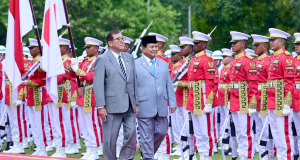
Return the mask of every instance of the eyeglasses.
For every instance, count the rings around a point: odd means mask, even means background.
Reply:
[[[119,37],[115,39],[113,39],[118,41],[120,41],[118,42],[125,41],[125,37]]]

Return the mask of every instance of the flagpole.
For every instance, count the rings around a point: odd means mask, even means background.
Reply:
[[[38,46],[39,44],[40,55],[42,55],[42,49],[41,45],[40,38],[38,30],[35,16],[32,4],[32,2],[33,1],[29,0],[30,5],[32,14],[32,16],[34,24],[35,33],[37,38]]]
[[[65,12],[65,14],[67,25],[69,37],[71,45],[72,53],[72,57],[74,58],[76,57],[74,45],[73,40],[71,29],[70,23],[69,21],[67,8],[65,0],[63,0],[63,4]],[[80,80],[78,76],[76,76],[77,80],[78,87],[82,86],[80,84]]]

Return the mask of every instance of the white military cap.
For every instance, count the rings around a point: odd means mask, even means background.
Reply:
[[[59,44],[60,46],[65,45],[70,46],[70,40],[63,38],[59,38]]]
[[[129,44],[133,42],[133,39],[132,39],[128,37],[124,36],[124,43],[125,43]]]
[[[250,49],[246,49],[245,51],[247,55],[253,56],[256,57],[258,55],[256,55],[254,50]]]
[[[104,47],[100,46],[99,45],[98,51],[101,52]]]
[[[222,59],[222,52],[218,50],[214,51],[212,56],[214,60],[215,59]]]
[[[83,40],[85,41],[85,45],[84,48],[86,48],[88,46],[99,46],[103,44],[103,42],[97,39],[91,37],[87,37]]]
[[[28,48],[34,47],[38,47],[39,45],[38,46],[38,41],[36,39],[30,38],[29,39],[29,44]]]
[[[225,57],[223,56],[232,57],[232,50],[230,49],[224,48],[222,49],[223,55],[221,56]]]
[[[169,47],[172,53],[179,53],[180,51],[180,47],[176,45],[169,45]]]
[[[211,51],[206,49],[206,53],[212,56],[213,52]]]
[[[28,47],[23,47],[23,55],[26,55],[30,56],[30,52]]]
[[[0,52],[1,54],[5,54],[6,53],[6,49],[5,46],[1,45],[0,46]]]
[[[180,45],[181,46],[190,45],[194,45],[193,40],[193,39],[186,37],[179,37]]]
[[[295,38],[295,42],[293,43],[297,44],[295,43],[300,43],[300,33],[294,33]]]
[[[251,44],[256,45],[266,42],[269,42],[269,37],[260,35],[252,34],[251,35],[253,39],[253,43]]]
[[[269,29],[270,35],[270,39],[274,39],[281,38],[288,39],[286,38],[290,37],[290,34],[281,30],[275,28],[271,28]]]
[[[164,36],[157,33],[150,32],[148,35],[151,36],[152,35],[156,36],[156,39],[159,43],[159,41],[162,42],[168,41],[168,38]]]
[[[232,37],[232,40],[229,42],[233,43],[231,42],[237,42],[243,40],[249,40],[247,39],[251,37],[251,36],[244,33],[235,31],[231,31],[230,33]]]
[[[77,49],[74,44],[74,48],[75,52]],[[72,50],[71,45],[69,45],[69,49]]]
[[[193,42],[199,42],[206,41],[206,42],[212,39],[211,37],[201,32],[195,31],[192,32],[193,36]]]

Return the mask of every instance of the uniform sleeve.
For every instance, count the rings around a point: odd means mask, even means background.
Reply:
[[[168,69],[171,77],[172,72],[171,72],[173,67],[172,64],[171,60],[169,60],[171,59],[167,57],[169,59],[167,61],[168,65]]]
[[[46,77],[46,73],[41,69],[40,68],[38,69],[34,72],[34,74],[38,74],[38,78],[33,78],[29,77],[28,79],[29,79],[27,82],[27,86],[30,87],[41,87],[46,85],[46,80],[45,82]]]
[[[203,66],[205,78],[205,82],[206,98],[206,104],[213,104],[214,96],[214,88],[215,74],[216,70],[214,66],[214,60],[212,58],[208,58],[204,63]]]
[[[295,81],[294,82],[295,63],[294,58],[293,60],[292,56],[286,56],[285,60],[282,63],[282,65],[284,73],[284,81],[285,85],[284,90],[284,100],[283,104],[291,106],[293,101],[292,94],[294,93]]]
[[[70,79],[70,70],[69,65],[70,67],[69,62],[65,62],[64,67],[65,73],[57,76],[57,84],[60,84],[64,81]]]
[[[257,107],[257,102],[256,95],[258,91],[257,71],[257,69],[256,62],[253,60],[249,60],[246,66],[245,70],[247,77],[248,87],[249,85],[248,92],[248,96],[249,108],[256,109]]]
[[[83,70],[81,71],[85,73],[85,76],[81,76],[81,80],[84,81],[86,80],[88,82],[93,82],[94,72],[94,65],[96,64],[93,64],[93,67],[89,70],[91,71],[87,72],[83,71]]]

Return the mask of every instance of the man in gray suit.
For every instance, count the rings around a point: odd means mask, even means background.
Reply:
[[[142,46],[143,54],[140,58],[135,61],[136,68],[137,86],[139,94],[139,109],[138,120],[139,130],[141,138],[142,154],[144,160],[154,160],[154,154],[157,150],[166,135],[168,128],[168,106],[167,102],[169,101],[170,112],[173,113],[177,107],[175,95],[169,72],[167,63],[162,60],[155,58],[157,54],[158,50],[156,38],[155,36],[147,36],[142,38]]]
[[[135,117],[138,113],[137,86],[135,64],[133,56],[126,53],[121,52],[124,47],[124,37],[119,31],[113,30],[107,34],[107,43],[109,47],[107,51],[102,55],[98,56],[95,63],[94,78],[94,88],[96,104],[99,109],[99,114],[103,124],[103,156],[104,160],[116,160],[116,144],[117,138],[121,124],[123,123],[124,144],[120,152],[120,160],[133,160],[135,151],[136,133],[135,127],[136,123]]]

